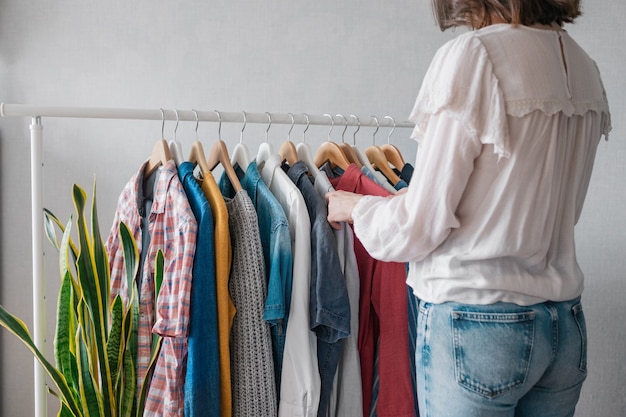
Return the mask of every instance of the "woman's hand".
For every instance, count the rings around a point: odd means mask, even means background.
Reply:
[[[343,191],[334,191],[326,194],[326,200],[328,204],[328,220],[333,228],[340,229],[340,222],[353,223],[352,215],[353,209],[363,196],[364,195]]]

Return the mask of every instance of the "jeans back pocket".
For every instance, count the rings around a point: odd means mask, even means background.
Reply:
[[[452,311],[455,370],[457,383],[469,390],[488,398],[494,398],[509,390],[519,387],[525,382],[528,372],[533,344],[535,315],[534,311],[505,313],[466,311]]]

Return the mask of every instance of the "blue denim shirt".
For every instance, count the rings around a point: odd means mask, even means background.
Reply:
[[[251,161],[245,172],[238,166],[234,167],[243,189],[247,191],[257,213],[267,281],[267,295],[264,311],[264,319],[271,324],[272,345],[274,365],[277,387],[280,387],[280,382],[286,330],[291,300],[293,269],[293,259],[289,226],[284,210],[276,198],[262,180],[255,161]],[[232,198],[235,192],[226,175],[222,175],[219,185],[223,195]]]
[[[178,168],[178,174],[198,225],[196,252],[193,267],[193,288],[191,294],[190,319],[188,341],[187,367],[184,388],[184,413],[186,417],[215,416],[220,415],[220,389],[217,308],[215,273],[214,227],[211,208],[200,186],[193,175],[194,165],[190,162],[182,162]]]
[[[287,174],[300,190],[305,201],[311,222],[311,270],[310,293],[310,328],[317,334],[318,346],[317,352],[319,369],[321,380],[321,391],[318,415],[326,415],[335,375],[343,346],[343,341],[350,333],[350,306],[347,287],[343,273],[333,231],[327,219],[328,213],[325,201],[315,189],[308,175],[308,170],[305,162],[299,161],[288,169]]]

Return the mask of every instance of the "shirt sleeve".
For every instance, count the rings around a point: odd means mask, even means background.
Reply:
[[[495,153],[502,157],[510,157],[508,125],[505,100],[488,54],[480,39],[470,31],[448,42],[438,50],[426,74],[409,119],[416,124],[412,136],[416,141],[423,137],[433,116],[445,111],[450,117],[463,125],[469,134],[475,136],[481,143],[493,145]]]
[[[453,228],[459,227],[460,223],[455,212],[474,167],[474,159],[481,153],[482,143],[467,130],[465,125],[447,110],[431,116],[419,145],[414,175],[406,193],[388,197],[364,196],[353,210],[354,231],[371,256],[379,260],[397,262],[420,261],[445,240]]]

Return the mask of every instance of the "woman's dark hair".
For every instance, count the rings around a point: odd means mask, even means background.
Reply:
[[[432,0],[433,12],[439,26],[442,31],[452,27],[467,26],[476,29],[501,21],[516,25],[520,24],[528,26],[535,24],[542,24],[547,25],[555,23],[561,26],[565,23],[572,23],[576,17],[581,15],[580,0]]]

